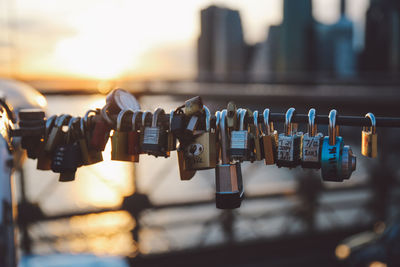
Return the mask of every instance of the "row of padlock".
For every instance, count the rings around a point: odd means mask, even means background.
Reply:
[[[284,132],[279,134],[274,129],[269,109],[264,110],[261,117],[257,111],[253,112],[247,109],[236,109],[233,103],[229,103],[227,109],[217,111],[214,117],[198,97],[186,101],[184,105],[167,114],[159,107],[154,113],[138,110],[133,101],[119,101],[114,90],[107,98],[107,106],[97,110],[90,110],[82,117],[73,117],[69,115],[53,116],[46,120],[36,119],[44,124],[44,131],[39,138],[26,137],[28,141],[22,142],[30,158],[37,158],[37,169],[50,170],[60,173],[60,181],[73,181],[78,167],[103,161],[102,155],[111,132],[112,160],[139,162],[140,154],[169,157],[172,150],[177,151],[180,176],[181,180],[190,180],[198,170],[216,169],[216,201],[219,208],[239,208],[243,195],[243,183],[241,173],[241,162],[246,161],[264,161],[266,165],[275,164],[279,167],[293,168],[299,166],[304,168],[321,169],[322,177],[324,181],[342,181],[349,178],[356,166],[356,159],[350,147],[344,144],[343,138],[339,136],[339,129],[336,123],[336,109],[329,112],[329,135],[324,137],[317,129],[315,109],[310,109],[309,114],[308,132],[304,134],[297,131],[297,125],[291,122],[296,109],[290,108],[286,113]],[[363,129],[362,147],[363,155],[376,156],[376,136],[374,115],[370,113],[366,115],[371,119],[372,130]],[[38,125],[28,121],[33,118],[22,111],[20,115],[20,128]],[[260,117],[264,121],[258,121]]]

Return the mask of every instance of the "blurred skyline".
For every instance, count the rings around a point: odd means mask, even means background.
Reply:
[[[0,0],[0,76],[13,76],[24,79],[74,78],[105,80],[122,78],[135,79],[193,79],[196,75],[196,41],[200,32],[200,10],[212,4],[224,6],[233,9],[239,10],[242,20],[245,41],[249,43],[256,43],[266,38],[268,26],[282,23],[283,0],[256,0],[242,1],[236,0],[162,1],[96,0],[79,1],[75,0],[65,1],[42,0],[33,2],[28,0]],[[354,23],[355,31],[354,46],[358,51],[363,45],[363,26],[366,10],[369,4],[369,0],[353,0],[347,2],[347,14]],[[321,23],[332,24],[340,17],[339,0],[327,0],[321,1],[313,0],[313,17]]]

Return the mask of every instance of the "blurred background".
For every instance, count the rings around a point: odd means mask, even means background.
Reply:
[[[82,116],[87,109],[105,105],[105,94],[117,87],[125,88],[137,97],[144,111],[161,107],[168,111],[174,109],[192,96],[200,95],[212,112],[223,109],[231,99],[239,106],[261,111],[268,106],[274,112],[284,112],[293,105],[299,113],[305,113],[313,106],[319,114],[328,114],[330,109],[337,108],[339,115],[362,115],[371,111],[377,116],[400,116],[398,105],[400,98],[400,3],[394,0],[267,0],[175,1],[82,0],[56,1],[0,0],[0,87],[12,79],[28,83],[47,97],[46,115],[67,113]],[[58,184],[58,175],[36,170],[36,161],[28,160],[15,176],[17,194],[19,201],[19,255],[89,254],[126,257],[128,264],[139,266],[290,266],[398,266],[399,235],[396,231],[389,246],[376,237],[397,227],[399,192],[398,149],[400,145],[400,131],[395,129],[379,129],[379,157],[375,159],[363,158],[360,153],[361,129],[356,127],[342,127],[341,134],[357,156],[357,170],[348,181],[338,184],[321,181],[319,172],[298,168],[290,170],[265,165],[261,162],[242,165],[246,198],[240,209],[232,211],[216,210],[214,202],[214,171],[201,171],[190,181],[179,181],[176,153],[166,160],[142,155],[139,165],[110,161],[110,143],[104,153],[105,162],[78,169],[76,182]],[[327,135],[327,127],[321,125],[318,129]],[[282,132],[282,124],[275,127]]]

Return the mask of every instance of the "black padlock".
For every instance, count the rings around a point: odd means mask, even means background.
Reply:
[[[60,173],[59,181],[62,182],[73,181],[75,178],[75,173],[78,167],[82,166],[83,162],[81,150],[80,145],[72,140],[73,130],[73,123],[79,121],[78,117],[70,120],[68,127],[68,131],[66,140],[65,144],[58,146],[53,153],[52,162],[51,168],[53,172]]]

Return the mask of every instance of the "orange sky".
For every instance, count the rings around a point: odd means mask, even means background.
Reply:
[[[240,10],[246,39],[252,43],[263,40],[266,36],[268,25],[281,23],[282,15],[282,0],[221,0],[217,1],[205,0],[172,0],[166,1],[148,0],[144,1],[132,0],[36,0],[0,0],[0,75],[16,74],[22,78],[49,77],[64,77],[90,79],[144,78],[166,77],[175,78],[193,78],[196,73],[196,39],[199,34],[199,10],[211,4],[221,4],[228,7]],[[338,17],[339,11],[339,0],[327,0],[319,1],[313,0],[314,14],[319,21],[332,24]],[[352,0],[349,6],[349,13],[356,18],[363,15],[368,0]]]

